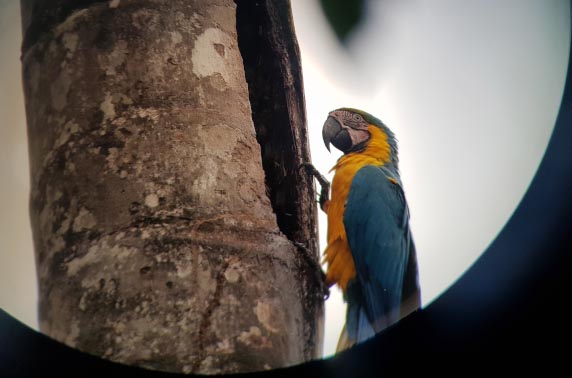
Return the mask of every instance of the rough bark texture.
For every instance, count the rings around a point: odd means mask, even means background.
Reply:
[[[302,163],[311,161],[307,131],[300,51],[297,44],[289,1],[265,0],[261,1],[235,0],[237,4],[237,26],[239,47],[243,58],[257,140],[261,146],[262,160],[269,195],[279,228],[299,249],[299,256],[307,260],[301,267],[300,278],[307,281],[304,285],[319,287],[318,291],[304,292],[303,303],[306,334],[318,344],[306,344],[307,353],[320,357],[323,334],[323,310],[323,298],[320,294],[326,290],[321,269],[316,266],[319,255],[316,197],[312,176],[300,169]],[[311,336],[315,331],[319,334]]]
[[[299,74],[281,84],[288,98],[272,97],[287,118],[256,120],[255,131],[236,28],[236,6],[233,1],[169,0],[57,1],[21,0],[24,38],[22,59],[28,129],[32,187],[30,207],[40,291],[40,329],[48,335],[78,349],[116,361],[161,370],[200,373],[224,373],[260,370],[296,364],[319,356],[321,347],[322,288],[318,272],[314,200],[305,177],[296,171],[298,162],[309,159],[305,134],[303,99]],[[261,136],[262,156],[256,133],[274,129],[287,146],[300,145],[285,151],[283,161],[272,162],[282,155],[263,151],[280,149],[267,137]],[[284,226],[286,218],[293,215],[303,225]],[[276,185],[287,178],[295,190],[285,190]],[[281,178],[268,170],[268,165],[284,168]],[[287,78],[286,62],[297,58],[295,54],[280,61]],[[291,200],[295,203],[292,214],[285,211]],[[251,85],[250,99],[258,98]],[[284,137],[282,128],[291,129]]]

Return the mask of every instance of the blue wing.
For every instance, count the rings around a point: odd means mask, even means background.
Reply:
[[[347,200],[344,215],[344,224],[349,244],[356,267],[357,275],[352,287],[348,287],[346,298],[348,302],[348,315],[346,325],[349,338],[359,342],[374,335],[373,331],[378,332],[400,319],[404,287],[413,287],[415,306],[419,306],[419,295],[415,251],[409,227],[409,214],[403,191],[400,184],[399,177],[385,167],[367,166],[360,169],[354,177]],[[409,295],[407,288],[405,295]]]

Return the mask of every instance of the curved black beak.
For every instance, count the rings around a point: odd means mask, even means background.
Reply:
[[[338,149],[344,152],[348,151],[352,145],[352,141],[350,136],[347,130],[343,128],[341,124],[336,119],[331,116],[329,116],[325,122],[322,130],[322,134],[324,142],[329,152],[330,150],[330,143],[334,145]]]

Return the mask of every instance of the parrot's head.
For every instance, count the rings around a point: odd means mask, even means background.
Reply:
[[[397,161],[397,143],[394,135],[389,128],[382,123],[379,119],[366,112],[351,108],[340,108],[330,112],[327,119],[324,124],[322,134],[324,142],[328,150],[330,150],[330,143],[345,154],[353,152],[359,152],[365,150],[372,138],[371,127],[375,127],[380,129],[384,135],[390,151],[391,160]]]

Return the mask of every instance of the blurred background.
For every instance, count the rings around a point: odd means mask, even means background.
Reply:
[[[423,302],[425,307],[450,286],[485,250],[505,224],[523,196],[543,156],[560,106],[569,54],[570,36],[570,4],[568,0],[469,0],[465,1],[381,0],[346,1],[338,0],[292,0],[293,15],[302,57],[306,103],[313,163],[322,173],[328,172],[340,155],[336,150],[329,154],[322,143],[321,129],[328,112],[341,106],[360,108],[378,117],[394,131],[399,141],[400,170],[411,213],[411,225],[418,252]],[[32,240],[28,217],[29,182],[26,128],[19,59],[21,38],[19,0],[0,0],[0,307],[32,328],[38,329],[36,314],[37,294]],[[332,288],[326,307],[325,357],[333,354],[345,316],[345,307],[339,289]],[[320,213],[320,246],[325,247],[326,218]]]

